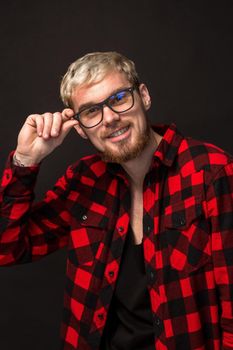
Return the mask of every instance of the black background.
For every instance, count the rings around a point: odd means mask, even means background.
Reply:
[[[59,98],[59,83],[69,64],[77,58],[88,52],[97,51],[116,50],[134,60],[142,81],[146,83],[152,96],[151,121],[169,123],[173,121],[184,134],[214,143],[233,154],[232,132],[233,128],[233,68],[233,1],[144,0],[139,2],[133,1],[112,1],[108,0],[88,1],[71,0],[61,1],[1,1],[0,18],[0,89],[1,93],[0,104],[0,170],[2,170],[9,151],[15,148],[19,130],[27,115],[33,113],[54,112],[63,108]],[[66,252],[62,250],[32,264],[0,269],[0,350],[19,350],[39,349],[54,350],[59,348],[59,332],[62,310]],[[61,146],[43,162],[36,190],[38,200],[64,171],[68,165],[80,157],[94,150],[72,130]]]

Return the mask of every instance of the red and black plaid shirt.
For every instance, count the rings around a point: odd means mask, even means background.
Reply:
[[[155,350],[182,350],[233,349],[233,157],[215,146],[184,137],[172,126],[155,126],[153,130],[164,136],[153,157],[150,169],[145,178],[143,198],[144,207],[143,220],[143,242],[145,266],[154,322]],[[118,165],[104,163],[98,155],[86,157],[69,167],[66,173],[46,195],[42,202],[32,205],[33,189],[38,171],[38,167],[14,167],[9,160],[3,175],[1,187],[0,252],[0,265],[8,265],[38,259],[64,246],[68,246],[67,275],[64,300],[64,314],[62,328],[62,349],[71,350],[87,350],[98,349],[117,277],[122,253],[130,219],[130,189],[128,180],[122,168]]]

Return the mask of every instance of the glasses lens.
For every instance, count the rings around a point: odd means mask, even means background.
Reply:
[[[131,91],[125,90],[123,91],[121,91],[110,97],[108,102],[112,109],[116,112],[123,112],[129,109],[133,106],[133,96]]]
[[[100,106],[96,105],[97,106],[91,106],[91,107],[86,109],[81,112],[80,111],[79,118],[80,122],[86,127],[92,127],[96,125],[101,121],[102,117],[102,109]]]

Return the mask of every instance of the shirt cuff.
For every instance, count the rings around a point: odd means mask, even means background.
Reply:
[[[7,193],[7,195],[15,196],[20,195],[27,194],[32,191],[33,191],[35,184],[38,172],[39,172],[40,164],[33,166],[27,166],[23,167],[13,164],[13,156],[15,151],[12,151],[9,155],[6,164],[1,181],[0,189],[1,193],[3,191]]]

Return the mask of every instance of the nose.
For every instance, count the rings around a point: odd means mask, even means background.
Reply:
[[[106,125],[110,124],[116,121],[120,120],[120,116],[119,113],[114,112],[111,108],[106,105],[104,106],[103,107],[103,124]]]

